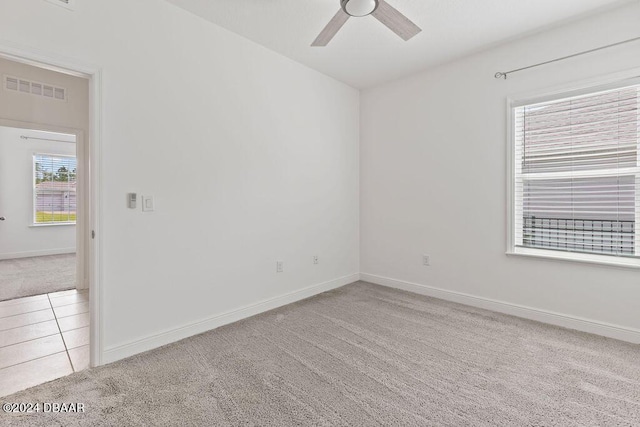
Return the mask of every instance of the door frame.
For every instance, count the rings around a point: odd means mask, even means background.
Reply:
[[[76,232],[83,235],[81,239],[85,244],[78,246],[78,250],[83,252],[85,268],[89,271],[84,274],[90,290],[90,367],[102,365],[103,345],[102,287],[103,279],[102,261],[103,257],[102,242],[102,205],[101,153],[102,141],[102,67],[68,58],[54,52],[49,52],[0,40],[0,57],[17,62],[87,79],[89,83],[89,128],[88,135],[80,135],[83,139],[83,155],[86,159],[86,193],[83,202],[85,208],[83,229]],[[32,124],[3,120],[6,126],[21,127],[28,125],[37,128],[43,128],[41,124]],[[67,129],[66,133],[77,133],[76,129]],[[78,278],[80,285],[85,280]],[[48,126],[53,130],[56,126]]]

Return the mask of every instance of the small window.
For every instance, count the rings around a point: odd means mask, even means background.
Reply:
[[[75,157],[67,156],[55,156],[43,154],[35,154],[34,159],[34,224],[38,225],[53,224],[76,224],[76,188],[77,162]]]
[[[608,262],[604,257],[630,260],[635,265],[640,258],[640,238],[636,235],[637,225],[640,221],[640,130],[639,125],[640,85],[634,84],[561,96],[543,101],[514,103],[512,109],[512,220],[512,252],[566,258]],[[589,259],[592,254],[598,258]]]

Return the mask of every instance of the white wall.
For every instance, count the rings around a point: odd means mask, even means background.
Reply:
[[[493,79],[494,72],[510,70],[640,35],[640,5],[635,5],[505,45],[408,78],[365,91],[361,95],[361,268],[367,279],[463,301],[536,317],[535,311],[529,311],[431,289],[426,286],[534,308],[638,331],[640,324],[640,271],[635,270],[506,256],[507,187],[506,156],[507,138],[506,99],[510,95],[541,90],[640,66],[640,42],[511,75],[507,81]],[[431,255],[431,267],[422,266],[422,254]],[[555,316],[537,316],[551,322]]]
[[[5,259],[75,252],[76,246],[75,225],[33,226],[33,154],[40,153],[76,156],[76,148],[74,143],[21,139],[21,135],[44,138],[52,138],[53,134],[0,126],[0,216],[6,217],[5,221],[0,222],[0,259]]]
[[[39,0],[4,0],[0,6],[0,37],[9,43],[30,47],[103,68],[102,214],[103,226],[103,361],[108,361],[205,329],[223,314],[328,281],[337,286],[358,272],[358,184],[359,92],[160,0],[79,1],[73,13]],[[156,212],[148,213],[127,209],[126,199],[128,191],[155,196]],[[276,260],[285,261],[285,273],[275,274]],[[320,256],[320,265],[312,264],[312,255]]]
[[[48,125],[82,131],[87,134],[89,126],[89,89],[88,80],[2,58],[0,58],[0,78],[2,82],[0,90],[0,119],[43,125]],[[67,96],[65,102],[42,97],[4,89],[4,79],[6,75],[65,88]],[[0,12],[10,12],[9,6],[4,3],[0,5]],[[0,41],[4,33],[0,32]]]

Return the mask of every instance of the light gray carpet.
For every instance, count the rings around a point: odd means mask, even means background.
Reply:
[[[152,425],[160,426],[289,425],[502,426],[640,426],[640,346],[546,325],[360,282],[104,367],[84,371],[0,400],[8,402],[85,402],[86,414],[4,416],[6,425],[82,425],[105,426]]]
[[[13,259],[9,260],[0,260],[0,301],[41,294],[76,288],[76,254],[63,254],[58,255]]]

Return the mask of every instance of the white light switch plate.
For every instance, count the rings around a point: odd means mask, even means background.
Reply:
[[[142,196],[142,210],[145,212],[153,212],[154,210],[154,200],[153,196]]]

